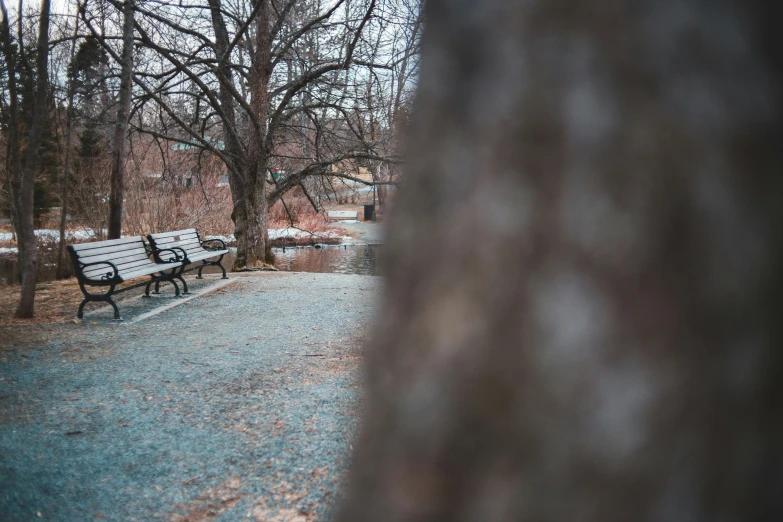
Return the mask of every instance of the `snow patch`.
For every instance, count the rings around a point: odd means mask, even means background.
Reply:
[[[94,239],[96,235],[93,229],[84,229],[80,230],[70,231],[66,232],[66,239],[75,240],[85,240]],[[36,237],[43,239],[54,240],[59,240],[59,230],[45,229],[37,229],[35,232]],[[9,232],[0,232],[0,242],[6,241],[4,242],[13,241],[14,235]]]
[[[351,239],[342,235],[340,230],[328,230],[322,233],[313,233],[297,228],[289,227],[278,229],[268,229],[268,236],[270,240],[281,239],[316,238],[324,238]],[[218,239],[222,240],[228,244],[237,242],[235,237],[232,233],[231,235],[212,235],[206,236],[206,239]]]

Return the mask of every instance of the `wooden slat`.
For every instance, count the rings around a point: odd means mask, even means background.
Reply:
[[[90,270],[86,270],[82,273],[88,277],[92,277],[93,274],[100,274],[112,272],[113,274],[113,270],[108,266],[102,266],[100,267],[90,267]],[[152,263],[145,262],[141,263],[129,264],[122,267],[118,267],[118,272],[121,276],[123,272],[132,271],[139,267],[151,264]]]
[[[83,250],[76,253],[80,259],[103,254],[116,253],[120,253],[126,251],[131,251],[139,249],[144,249],[143,243],[128,243],[128,244],[105,247],[87,250]]]
[[[161,240],[155,240],[154,245],[159,248],[163,248],[171,245],[175,245],[181,243],[190,243],[199,244],[200,242],[196,236],[190,236],[192,237],[183,238],[176,240],[173,238],[168,238]]]
[[[146,257],[141,258],[140,256],[136,258],[125,258],[115,263],[118,267],[121,270],[125,269],[128,265],[149,264],[153,264],[155,262]]]
[[[155,265],[157,264],[147,259],[141,260],[129,262],[118,266],[118,270],[121,272],[129,271],[141,266],[148,265]]]
[[[101,248],[125,244],[127,243],[138,242],[143,243],[143,238],[140,236],[134,236],[112,240],[75,244],[71,245],[76,252],[80,252],[85,250],[89,250],[95,248]]]
[[[193,233],[191,234],[184,234],[176,236],[171,236],[163,238],[153,238],[156,243],[163,242],[167,242],[183,240],[188,239],[197,239],[197,234]]]
[[[120,267],[124,264],[131,263],[129,262],[145,261],[149,262],[148,256],[144,254],[138,254],[134,255],[128,256],[106,260],[106,262],[111,262],[116,266]],[[87,270],[93,267],[89,266],[84,269]]]
[[[116,263],[115,259],[120,261],[124,258],[141,256],[148,257],[145,249],[141,248],[136,248],[134,249],[117,252],[107,253],[94,256],[79,257],[80,261],[86,264],[101,261],[111,261]]]
[[[111,271],[112,269],[110,265],[101,264],[99,265],[91,266],[84,269],[83,272],[85,274],[89,274],[95,272],[100,272]],[[120,264],[114,264],[120,272],[130,266],[149,263],[148,259],[137,259],[128,263]]]
[[[155,247],[158,249],[170,248],[177,247],[181,248],[190,247],[200,247],[200,243],[196,241],[187,241],[183,242],[174,242],[166,243],[162,244],[156,243]]]
[[[194,238],[199,235],[194,231],[192,232],[184,232],[179,234],[173,235],[168,235],[164,237],[156,237],[153,235],[149,236],[157,242],[161,241],[165,241],[178,240],[175,238]]]
[[[177,247],[187,251],[200,251],[205,249],[199,244],[185,244],[183,245],[177,245]]]
[[[151,237],[157,241],[159,239],[163,239],[169,237],[177,236],[181,236],[187,234],[194,234],[197,232],[193,227],[189,229],[185,229],[181,230],[162,233],[150,234],[150,238]]]
[[[191,261],[198,261],[212,257],[216,257],[220,255],[223,255],[229,252],[228,250],[216,251],[206,251],[206,250],[201,253],[197,253],[193,255],[188,255],[188,259]]]
[[[195,256],[201,255],[201,254],[205,252],[205,250],[203,249],[192,249],[194,250],[190,250],[186,251],[186,256],[190,259],[191,259]]]
[[[180,263],[168,263],[166,264],[157,264],[151,265],[147,267],[139,268],[138,270],[125,272],[121,273],[121,277],[125,280],[129,280],[134,278],[143,276],[177,267]]]

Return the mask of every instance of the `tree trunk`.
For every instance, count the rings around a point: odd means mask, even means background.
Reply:
[[[272,254],[267,247],[268,232],[267,227],[266,182],[269,152],[266,148],[267,119],[269,111],[269,85],[272,69],[270,58],[272,44],[269,0],[258,0],[263,2],[256,15],[255,22],[256,47],[252,57],[249,85],[251,97],[251,107],[258,123],[257,127],[250,125],[251,132],[248,147],[249,164],[247,171],[250,175],[245,178],[244,194],[247,207],[247,222],[244,232],[237,226],[237,239],[239,244],[241,232],[244,236],[243,241],[247,249],[243,265],[250,268],[262,268],[273,261],[267,257]],[[235,267],[241,266],[239,251]]]
[[[241,270],[247,268],[261,268],[265,266],[266,233],[267,225],[266,200],[264,192],[264,185],[262,175],[250,166],[245,177],[248,182],[242,184],[237,191],[243,196],[234,202],[234,210],[232,217],[235,223],[235,235],[237,242],[237,255],[234,265],[234,270]],[[264,168],[263,164],[258,166],[257,170]]]
[[[389,233],[384,300],[368,358],[366,415],[349,479],[349,498],[338,521],[473,521],[778,520],[783,515],[779,495],[782,482],[783,333],[779,316],[783,261],[780,93],[780,33],[765,2],[566,2],[453,2],[427,1],[422,66],[407,177],[397,199]]]
[[[3,18],[2,23],[2,34],[5,59],[7,66],[8,107],[7,112],[8,118],[6,162],[7,168],[7,182],[9,198],[9,207],[13,229],[13,234],[18,246],[17,256],[22,259],[22,243],[18,238],[19,228],[17,224],[20,220],[21,199],[16,196],[21,192],[22,169],[19,118],[19,103],[16,73],[16,58],[13,53],[10,29],[10,21],[4,0],[0,0]],[[17,279],[15,273],[13,279]]]
[[[68,83],[68,102],[66,114],[66,131],[64,149],[64,156],[60,182],[60,211],[59,238],[56,271],[56,279],[63,279],[65,276],[65,250],[68,204],[68,194],[71,163],[72,141],[74,121],[74,106],[75,88],[72,78]],[[73,63],[76,47],[79,26],[78,7],[77,8],[77,16],[75,16],[74,38],[71,44],[69,63]]]
[[[134,6],[132,0],[125,0],[123,8],[124,23],[123,28],[123,46],[118,109],[115,127],[115,140],[112,161],[109,207],[108,239],[114,239],[120,238],[122,233],[122,220],[124,189],[125,151],[132,90],[133,52]]]
[[[38,164],[38,149],[46,108],[46,98],[48,90],[48,57],[50,0],[42,0],[39,21],[39,32],[36,51],[36,88],[34,98],[33,121],[28,134],[23,168],[21,164],[21,153],[14,151],[12,155],[12,205],[14,209],[14,225],[16,230],[21,278],[20,301],[14,316],[21,318],[33,318],[37,269],[37,246],[34,222],[34,188],[35,176]],[[11,111],[13,115],[10,119],[14,128],[9,132],[9,148],[13,139],[14,147],[19,146],[18,125],[18,107],[14,107]],[[12,64],[13,58],[8,55],[9,84],[13,84],[13,91],[9,88],[11,103],[17,104],[15,68]],[[3,6],[4,30],[7,51],[10,55],[10,32],[5,4]],[[21,34],[19,39],[20,53],[23,52]]]
[[[233,270],[265,267],[265,254],[267,247],[265,184],[267,154],[263,148],[264,129],[257,129],[249,122],[250,139],[247,150],[236,138],[237,131],[232,91],[233,85],[233,76],[230,68],[222,61],[215,70],[220,82],[220,102],[224,117],[224,129],[223,133],[226,149],[236,160],[227,165],[229,182],[233,201],[232,219],[235,224],[235,236],[237,243],[237,253]],[[250,84],[252,95],[252,105],[259,122],[265,123],[268,106],[268,75],[260,74],[257,60],[265,56],[268,65],[268,42],[266,52],[259,57],[258,48],[264,48],[264,24],[260,24],[258,20],[268,20],[268,5],[260,8],[257,15],[257,28],[261,30],[261,35],[256,38],[256,56],[252,64]],[[208,0],[210,6],[213,28],[215,32],[215,48],[218,61],[228,52],[230,40],[222,14],[220,0]]]
[[[56,279],[63,279],[65,276],[65,270],[64,266],[65,260],[66,233],[68,209],[68,195],[70,171],[71,159],[71,152],[74,117],[73,112],[73,94],[69,92],[69,98],[66,119],[66,128],[64,157],[60,182],[60,209],[59,238],[56,271]]]

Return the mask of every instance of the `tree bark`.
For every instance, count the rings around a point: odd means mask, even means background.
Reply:
[[[260,268],[267,264],[267,245],[265,183],[268,155],[265,145],[266,120],[269,108],[268,91],[270,75],[269,52],[271,48],[268,0],[258,0],[265,3],[258,10],[256,16],[256,45],[250,72],[251,106],[260,127],[248,122],[250,135],[246,151],[236,138],[236,122],[234,113],[233,76],[230,69],[224,61],[219,64],[216,72],[220,80],[220,97],[221,107],[225,115],[223,136],[227,150],[235,159],[227,168],[234,208],[231,216],[235,224],[235,236],[237,243],[237,253],[233,269]],[[215,49],[219,61],[229,48],[229,36],[220,10],[221,6],[220,0],[209,0],[215,38]]]
[[[42,0],[39,19],[39,31],[36,52],[36,88],[34,96],[34,106],[33,121],[28,133],[24,165],[21,164],[21,154],[18,150],[19,130],[18,106],[13,107],[11,119],[13,130],[9,130],[9,148],[13,139],[17,151],[12,152],[12,205],[14,209],[14,225],[16,230],[18,250],[18,259],[21,276],[20,301],[14,316],[20,318],[33,318],[37,269],[37,245],[34,222],[34,188],[35,176],[38,164],[38,149],[46,108],[46,98],[48,90],[49,20],[50,0]],[[3,3],[4,33],[9,71],[9,93],[12,104],[17,105],[17,97],[15,71],[10,54],[10,31],[6,9]],[[19,35],[20,52],[23,52],[22,36]]]
[[[114,147],[112,158],[111,182],[109,205],[108,239],[114,239],[120,238],[122,233],[122,221],[124,190],[125,152],[132,91],[134,8],[133,0],[125,0],[123,7],[123,45],[118,110],[115,126]]]
[[[68,194],[71,163],[72,141],[74,121],[74,106],[75,88],[73,78],[68,81],[68,102],[66,113],[66,128],[63,163],[60,182],[60,211],[59,238],[56,271],[57,280],[65,278],[65,251],[66,233],[68,209]],[[77,16],[74,17],[75,23],[73,39],[71,43],[70,58],[69,63],[73,63],[76,47],[79,26],[78,5],[77,6]]]
[[[266,188],[266,180],[270,150],[267,149],[267,121],[270,107],[269,90],[272,68],[270,57],[272,42],[270,11],[270,0],[258,0],[263,3],[257,12],[255,22],[256,48],[252,58],[249,84],[251,99],[251,107],[259,124],[256,128],[251,125],[251,136],[249,142],[249,170],[252,174],[248,176],[246,189],[248,205],[252,204],[252,209],[248,214],[248,218],[245,241],[247,245],[245,266],[259,268],[272,263],[271,252],[267,247],[268,242]]]
[[[7,170],[7,183],[10,201],[9,207],[15,238],[19,247],[17,255],[21,257],[21,242],[17,236],[19,229],[17,225],[20,218],[21,201],[17,196],[21,190],[22,169],[19,121],[19,103],[16,72],[16,58],[13,53],[10,29],[10,21],[4,0],[0,0],[3,18],[2,23],[2,34],[5,59],[7,65],[8,85],[8,119],[6,160]]]
[[[406,183],[400,190],[389,231],[384,299],[368,356],[366,415],[349,479],[349,496],[338,521],[478,521],[775,520],[781,519],[783,375],[783,333],[777,305],[783,292],[783,220],[781,162],[781,38],[768,4],[760,1],[703,3],[697,1],[585,2],[427,1],[422,65]]]

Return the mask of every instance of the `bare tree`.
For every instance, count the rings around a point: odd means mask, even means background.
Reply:
[[[7,155],[10,174],[11,199],[13,211],[13,222],[16,231],[21,278],[21,289],[20,300],[15,316],[21,318],[33,317],[35,293],[37,261],[37,245],[35,233],[34,218],[33,192],[38,159],[38,147],[45,115],[48,84],[49,28],[50,0],[42,0],[40,9],[37,45],[35,53],[36,61],[36,82],[32,123],[29,130],[24,151],[24,163],[21,158],[18,98],[14,47],[12,43],[8,13],[4,1],[0,0],[3,15],[2,30],[3,45],[8,72],[9,102],[8,148]],[[29,59],[21,29],[22,3],[18,15],[20,19],[17,40],[18,52],[23,62]]]
[[[64,265],[65,261],[65,253],[66,231],[69,205],[68,190],[72,163],[71,159],[75,120],[74,105],[76,87],[74,78],[68,73],[68,78],[66,98],[66,110],[65,133],[63,149],[63,156],[60,174],[59,198],[60,202],[59,238],[56,268],[56,279],[62,279],[66,272]],[[74,17],[73,37],[70,43],[69,64],[74,61],[79,33],[78,17]],[[78,1],[75,7],[78,12]]]
[[[384,301],[368,360],[366,417],[354,459],[348,500],[340,521],[465,521],[776,520],[780,518],[782,369],[779,309],[783,247],[781,232],[781,35],[765,2],[534,2],[433,0],[427,3],[421,74],[408,172],[389,234]]]
[[[124,188],[124,177],[126,157],[126,148],[127,134],[132,92],[134,15],[135,9],[133,0],[125,0],[122,7],[123,17],[123,44],[121,60],[121,70],[118,105],[115,126],[111,173],[111,189],[109,201],[108,239],[114,239],[120,238],[122,233],[122,223]]]
[[[302,186],[306,178],[331,172],[332,166],[348,159],[367,157],[383,160],[363,140],[338,124],[345,116],[344,96],[337,92],[343,71],[362,64],[373,65],[366,60],[363,36],[372,19],[376,0],[353,3],[340,0],[326,7],[315,1],[263,0],[250,4],[238,1],[207,0],[203,3],[149,7],[137,4],[135,26],[138,50],[144,57],[144,68],[135,72],[137,118],[132,123],[134,130],[171,142],[204,149],[222,160],[226,166],[233,199],[237,256],[235,268],[262,266],[267,258],[266,208],[288,191]],[[305,119],[311,122],[307,137],[316,143],[279,184],[273,184],[267,172],[291,153],[285,142],[293,136],[294,123]],[[118,63],[121,59],[106,36],[95,25],[96,16],[85,6],[81,13],[86,26]],[[141,105],[155,106],[143,119]],[[117,9],[120,2],[108,0]],[[336,22],[342,13],[345,21]]]

